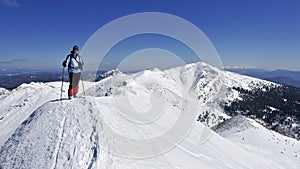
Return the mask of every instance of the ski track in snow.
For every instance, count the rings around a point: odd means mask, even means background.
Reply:
[[[57,163],[58,159],[58,155],[60,148],[61,150],[63,136],[64,132],[66,118],[64,117],[61,124],[61,127],[58,133],[59,136],[58,141],[55,147],[54,154],[53,152],[54,156],[52,159],[56,160],[54,162],[54,166],[50,168],[54,168],[52,169],[56,168]]]

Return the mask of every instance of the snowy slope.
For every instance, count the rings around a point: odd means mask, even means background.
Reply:
[[[144,159],[134,159],[126,158],[114,155],[98,146],[102,144],[100,138],[106,138],[101,136],[107,134],[103,124],[104,118],[113,119],[109,122],[114,122],[117,127],[120,122],[116,116],[116,111],[113,106],[111,97],[94,99],[94,98],[87,97],[80,99],[76,99],[69,101],[55,102],[57,101],[50,102],[37,109],[20,127],[0,151],[0,160],[3,168],[90,168],[156,168],[161,169],[172,168],[188,168],[192,169],[197,168],[257,168],[298,168],[299,164],[296,159],[284,154],[280,154],[272,159],[270,154],[266,154],[254,148],[247,148],[223,138],[210,130],[200,123],[196,125],[186,139],[174,148],[164,154]],[[203,129],[213,133],[207,142],[201,143],[199,139],[199,134]],[[131,132],[138,132],[137,128],[131,128]],[[71,108],[73,104],[80,106]],[[96,104],[102,105],[101,110]],[[111,142],[112,140],[101,140],[103,141]],[[126,126],[131,124],[121,124]],[[296,146],[300,146],[295,141]],[[121,130],[119,132],[127,132]]]
[[[221,136],[235,143],[245,150],[255,152],[260,156],[268,160],[272,160],[277,161],[281,165],[287,168],[300,168],[300,143],[296,140],[282,135],[276,132],[267,129],[259,124],[253,120],[242,116],[235,116],[230,119],[218,125],[214,130]]]
[[[30,116],[30,115],[35,109],[51,99],[57,99],[59,95],[60,90],[57,90],[60,83],[46,83],[48,84],[40,83],[31,83],[29,84],[23,84],[14,90],[10,91],[3,89],[0,92],[0,99],[1,103],[0,110],[0,146],[2,146],[7,139],[12,135],[17,128],[24,120]]]
[[[7,139],[12,135],[22,122],[28,118],[32,113],[36,109],[43,104],[51,100],[55,100],[59,99],[60,95],[61,86],[61,82],[37,83],[33,82],[29,84],[23,84],[11,91],[1,88],[0,89],[0,104],[1,102],[0,111],[0,148],[4,144]],[[67,97],[65,92],[68,87],[68,83],[65,82],[63,87],[64,91],[63,93],[63,97]],[[85,85],[88,87],[93,84],[85,81]],[[80,93],[83,91],[80,89]]]
[[[0,168],[116,168],[181,168],[185,169],[206,168],[232,169],[241,168],[299,168],[299,142],[276,133],[269,134],[268,130],[253,121],[247,119],[237,123],[241,125],[236,127],[235,123],[229,123],[236,118],[220,123],[225,119],[231,118],[225,115],[219,105],[219,101],[229,101],[238,97],[238,93],[233,92],[232,87],[241,87],[249,89],[266,85],[275,85],[273,83],[228,72],[224,72],[200,62],[162,71],[157,69],[147,70],[130,75],[121,73],[113,74],[98,82],[92,83],[85,82],[88,96],[84,96],[71,100],[56,101],[61,84],[57,82],[42,84],[32,83],[33,88],[19,89],[20,98],[35,95],[28,103],[28,107],[24,106],[14,111],[19,120],[9,117],[14,115],[5,109],[1,113],[5,115],[0,124],[5,123],[12,127],[9,134],[1,131],[1,140],[8,141],[0,148]],[[112,132],[124,137],[139,139],[151,138],[159,136],[166,132],[175,125],[178,121],[182,121],[180,128],[186,128],[189,124],[192,124],[187,136],[170,149],[151,156],[142,150],[147,150],[153,153],[163,145],[165,141],[158,142],[151,142],[140,145],[131,143],[113,136]],[[213,131],[204,124],[196,121],[198,115],[208,111],[212,120],[208,120],[209,126],[218,124],[217,133]],[[128,115],[132,108],[141,114],[132,114],[148,123],[141,125],[132,121],[132,117]],[[160,111],[164,112],[156,118],[142,118],[143,113]],[[10,99],[2,99],[1,106],[22,103],[22,99],[6,102]],[[42,86],[38,89],[46,92],[48,96],[42,97],[34,94],[33,90],[37,90],[38,86]],[[9,98],[19,94],[4,90],[4,97]],[[179,115],[183,112],[190,115],[189,120],[185,121]],[[143,158],[128,158],[143,153]],[[3,125],[0,129],[5,130],[10,129]],[[291,147],[284,146],[287,141]],[[217,118],[212,116],[220,116],[222,120]],[[280,144],[274,141],[267,140],[277,140]],[[21,109],[24,113],[19,113]]]

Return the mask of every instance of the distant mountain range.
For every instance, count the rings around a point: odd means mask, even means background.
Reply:
[[[245,75],[250,76],[265,80],[271,81],[276,83],[283,84],[300,88],[300,71],[294,71],[278,69],[279,70],[270,71],[262,69],[248,68],[228,68],[225,70]]]

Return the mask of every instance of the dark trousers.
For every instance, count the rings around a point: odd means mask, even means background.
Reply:
[[[70,81],[69,89],[75,88],[79,83],[80,79],[81,73],[69,73],[69,77]]]

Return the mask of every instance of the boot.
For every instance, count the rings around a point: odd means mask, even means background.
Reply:
[[[71,99],[74,93],[73,88],[69,88],[68,91],[68,98]]]
[[[76,97],[78,93],[79,89],[79,88],[78,84],[76,87],[75,85],[74,92],[74,97]]]

